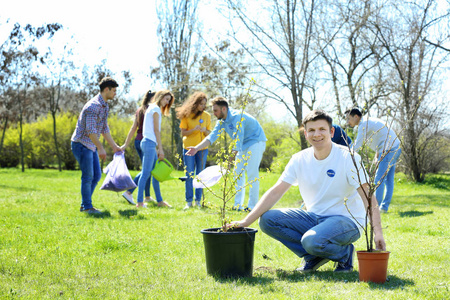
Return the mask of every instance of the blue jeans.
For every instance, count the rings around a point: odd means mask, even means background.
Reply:
[[[401,154],[401,148],[397,148],[393,149],[386,154],[383,159],[379,164],[376,174],[375,181],[377,184],[382,179],[380,184],[377,189],[375,194],[379,207],[387,211],[391,201],[393,195],[394,185],[394,179],[396,163],[398,159]],[[386,171],[387,171],[386,177],[382,178]],[[384,192],[386,188],[386,194]]]
[[[273,238],[281,242],[298,256],[303,257],[307,262],[317,257],[326,258],[338,262],[346,262],[351,254],[351,249],[350,245],[359,239],[360,233],[355,223],[347,217],[341,216],[319,216],[313,213],[307,212],[301,209],[291,208],[269,210],[260,217],[259,224],[262,231]]]
[[[193,178],[201,172],[205,167],[208,153],[208,149],[201,150],[197,152],[194,156],[190,156],[186,155],[187,150],[183,149],[183,155],[184,163],[186,167],[186,173],[187,179],[185,183],[185,194],[186,202],[192,202],[194,197],[193,186]],[[200,201],[202,197],[202,188],[195,188],[195,200]]]
[[[81,210],[85,210],[89,209],[93,207],[92,202],[92,195],[96,187],[102,176],[102,173],[99,160],[98,153],[97,151],[94,152],[86,147],[81,143],[71,141],[71,148],[74,155],[79,164],[82,173],[81,178],[81,193],[82,199],[81,206]]]
[[[137,201],[141,203],[143,202],[144,191],[146,184],[147,180],[148,180],[152,177],[151,172],[154,169],[157,158],[156,143],[149,139],[145,138],[140,143],[143,154],[141,175],[138,182],[138,192]],[[159,181],[155,180],[153,182],[153,189],[154,189],[157,202],[162,202],[163,200],[160,191]]]
[[[266,142],[263,141],[256,143],[244,150],[237,153],[236,159],[240,159],[236,167],[236,172],[235,176],[239,176],[236,182],[235,206],[243,207],[245,196],[245,177],[246,173],[248,182],[252,181],[256,179],[249,187],[249,197],[248,208],[253,209],[258,201],[259,197],[259,168],[266,145]],[[248,159],[243,159],[244,154],[247,158],[248,155]]]
[[[141,140],[135,140],[134,145],[135,143],[135,148],[140,158],[142,164],[143,158],[143,152],[141,148]],[[145,191],[145,197],[150,197],[150,178],[149,178],[146,183],[144,193]],[[136,186],[138,185],[142,172],[139,172],[134,179]],[[152,180],[154,191],[155,189],[155,185],[159,184],[155,178],[153,178]],[[133,193],[136,188],[131,188],[133,189],[129,189],[128,192]]]

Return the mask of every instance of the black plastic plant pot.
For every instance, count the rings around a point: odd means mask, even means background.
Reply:
[[[224,278],[231,277],[251,277],[253,272],[253,258],[255,235],[258,230],[251,228],[240,228],[226,232],[220,232],[218,228],[202,229],[205,250],[207,274]]]

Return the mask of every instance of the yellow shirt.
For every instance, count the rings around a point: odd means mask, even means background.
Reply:
[[[203,111],[201,115],[193,120],[193,113],[190,117],[181,119],[180,127],[181,129],[190,130],[194,128],[198,125],[204,128],[211,132],[211,117],[209,113]],[[194,131],[191,135],[187,136],[183,136],[183,147],[187,150],[189,146],[195,146],[198,144],[206,137],[204,133],[199,131]]]

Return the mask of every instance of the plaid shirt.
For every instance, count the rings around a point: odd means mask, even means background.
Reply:
[[[98,94],[93,98],[85,104],[79,116],[76,127],[71,139],[73,142],[77,142],[81,143],[86,147],[91,150],[95,152],[96,150],[96,146],[89,137],[90,134],[96,134],[100,139],[100,135],[105,133],[109,133],[109,128],[107,122],[108,115],[109,111],[109,107],[100,94]]]

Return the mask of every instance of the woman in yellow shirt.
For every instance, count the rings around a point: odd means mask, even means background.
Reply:
[[[176,109],[177,113],[177,118],[181,120],[180,126],[183,139],[183,158],[186,169],[186,173],[187,179],[185,183],[186,192],[185,190],[186,204],[185,209],[188,209],[193,206],[194,191],[193,186],[193,178],[205,168],[208,151],[207,147],[199,151],[193,156],[187,156],[188,147],[195,146],[203,140],[211,131],[211,115],[205,111],[207,100],[206,94],[202,92],[195,92],[184,102],[182,106]],[[195,189],[195,197],[196,205],[200,207],[200,203],[202,195],[202,189]]]

